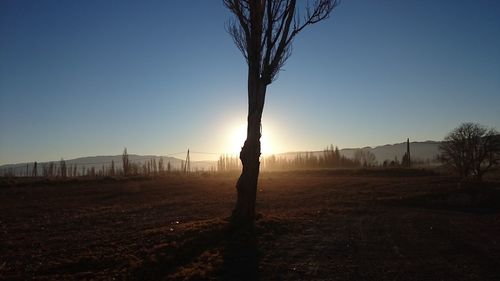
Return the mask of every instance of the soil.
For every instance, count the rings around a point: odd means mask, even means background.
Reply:
[[[253,226],[236,230],[228,228],[226,219],[230,214],[236,198],[235,185],[238,174],[177,176],[129,179],[110,178],[97,180],[0,180],[0,280],[283,280],[500,280],[500,181],[494,179],[482,184],[459,184],[455,178],[429,173],[405,173],[325,171],[262,172],[258,192],[258,219]]]

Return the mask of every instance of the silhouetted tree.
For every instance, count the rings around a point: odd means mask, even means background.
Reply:
[[[259,1],[237,0],[223,0],[224,5],[234,14],[235,19],[228,27],[228,31],[237,47],[245,58],[248,65],[248,81],[247,86],[248,96],[247,136],[239,156],[243,166],[241,175],[236,185],[238,195],[236,205],[231,217],[231,224],[236,225],[252,222],[255,217],[255,210],[256,194],[260,163],[259,159],[261,151],[260,139],[261,135],[261,122],[267,87],[275,78],[291,54],[292,50],[292,43],[296,35],[306,27],[327,18],[338,2],[337,0],[318,0],[311,6],[308,1],[299,1],[306,3],[304,16],[302,20],[298,15],[296,0],[263,0]]]
[[[336,159],[335,166],[338,167],[341,165],[341,157],[340,152],[338,147],[336,145],[335,150],[335,157]]]
[[[407,153],[406,151],[407,159],[408,164],[407,162],[408,169],[409,168],[411,168],[411,159],[410,146],[410,142],[408,137],[407,140]]]
[[[354,156],[354,160],[364,167],[372,167],[376,165],[377,161],[376,162],[376,157],[373,152],[370,151],[365,149],[357,149],[355,152]]]
[[[54,176],[55,168],[55,164],[52,162],[51,161],[48,165],[47,174],[47,176],[51,177]]]
[[[62,177],[66,177],[67,175],[67,169],[65,160],[62,158],[61,157],[60,164],[60,176]]]
[[[160,157],[159,161],[158,162],[158,172],[161,176],[162,175],[164,174],[164,170],[165,170],[163,157]]]
[[[32,175],[33,177],[37,177],[38,168],[37,166],[37,162],[35,161],[33,166]]]
[[[156,176],[158,174],[158,170],[157,163],[155,158],[153,158],[152,161],[153,170],[153,174]]]
[[[409,167],[410,157],[409,159],[408,155],[406,151],[405,153],[402,157],[401,162],[401,166],[405,167]]]
[[[15,177],[15,173],[13,168],[11,167],[6,170],[6,171],[4,170],[3,176],[8,177]]]
[[[124,148],[124,150],[122,156],[122,163],[124,176],[128,176],[130,172],[130,166],[129,157],[127,152],[127,148]]]
[[[130,163],[129,166],[129,174],[132,175],[139,175],[141,167],[139,163]]]
[[[96,174],[95,167],[93,166],[91,167],[89,168],[91,169],[87,169],[87,176],[92,177],[90,178],[95,178]]]
[[[238,158],[234,156],[228,155],[221,155],[218,160],[217,163],[218,171],[223,172],[231,171],[235,171],[239,169],[240,167]]]
[[[488,129],[480,124],[472,123],[463,123],[448,134],[439,147],[440,151],[439,159],[444,163],[450,166],[458,172],[459,176],[463,179],[472,178],[476,180],[481,181],[484,174],[492,168],[498,165],[500,161],[500,137],[495,129]]]

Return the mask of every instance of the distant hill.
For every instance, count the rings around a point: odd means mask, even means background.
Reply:
[[[397,158],[400,162],[406,151],[406,142],[401,143],[391,144],[373,147],[365,147],[360,149],[371,151],[376,157],[378,162],[381,163],[385,160],[391,161]],[[432,161],[436,158],[439,152],[439,146],[440,142],[434,141],[426,141],[422,142],[410,142],[410,152],[412,159],[425,161],[428,160]],[[360,148],[347,148],[345,149],[340,149],[340,154],[346,157],[353,158],[355,151]],[[276,155],[282,157],[293,158],[297,155],[306,153],[305,151],[303,152],[289,152]],[[313,155],[318,156],[322,155],[324,151],[312,151]]]
[[[101,170],[103,166],[108,167],[111,165],[112,161],[114,161],[116,169],[122,169],[122,155],[114,155],[112,156],[94,156],[77,158],[73,159],[65,160],[67,167],[76,165],[79,172],[83,170],[91,169],[93,167],[96,171]],[[172,170],[180,170],[183,160],[173,157],[150,155],[141,155],[129,154],[129,161],[132,163],[141,165],[153,159],[158,163],[161,157],[163,159],[165,168],[170,161],[170,163]],[[0,166],[0,176],[11,170],[17,175],[25,175],[27,167],[30,174],[33,169],[33,162],[27,163],[9,164]],[[209,170],[217,164],[213,161],[191,161],[191,170],[195,171],[198,170]],[[37,165],[38,174],[42,173],[43,166],[51,162],[54,162],[54,164],[59,165],[59,160],[53,160],[55,161],[42,162],[38,162]]]
[[[379,146],[372,148],[370,147],[362,148],[370,151],[376,155],[377,161],[381,163],[385,160],[389,160],[390,161],[396,159],[401,160],[403,156],[406,152],[407,146],[406,142],[403,143],[391,144]],[[410,154],[413,159],[424,160],[435,160],[440,150],[438,149],[440,142],[432,141],[426,141],[424,142],[410,142]],[[356,150],[357,149],[342,149],[341,154],[347,157],[352,158]]]
[[[111,156],[96,156],[76,158],[76,159],[65,160],[67,165],[76,165],[78,170],[94,168],[99,171],[104,166],[108,168],[113,160],[117,169],[121,169],[122,165],[122,155],[115,155]],[[376,157],[378,162],[381,163],[385,160],[391,161],[397,158],[400,162],[406,151],[406,142],[391,144],[373,147],[365,147],[360,149],[371,151]],[[427,161],[436,159],[440,142],[432,141],[427,141],[423,142],[410,142],[410,150],[412,159]],[[169,161],[173,170],[179,170],[183,160],[173,157],[150,155],[140,155],[130,154],[129,158],[132,163],[136,163],[142,166],[142,164],[154,158],[157,163],[162,157],[165,165],[165,167]],[[26,163],[10,164],[0,166],[0,175],[4,175],[7,172],[12,170],[16,175],[25,175],[27,167],[30,174],[33,168],[33,162]],[[191,170],[209,170],[216,167],[216,161],[191,161]],[[357,148],[347,148],[340,150],[341,155],[352,159]],[[275,155],[279,157],[293,158],[297,155],[307,153],[305,152],[289,152]],[[38,174],[41,174],[43,165],[50,162],[38,162]],[[317,156],[323,155],[323,151],[306,152]],[[55,159],[54,163],[58,165],[59,161]]]

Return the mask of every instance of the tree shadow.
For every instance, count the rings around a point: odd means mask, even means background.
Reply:
[[[161,280],[174,273],[180,268],[192,262],[205,252],[214,249],[219,249],[222,259],[222,264],[215,273],[218,280],[259,280],[258,267],[259,269],[259,252],[257,248],[257,235],[254,226],[247,226],[236,229],[229,228],[228,225],[213,225],[205,229],[187,234],[176,242],[177,246],[154,249],[150,257],[131,270],[128,280]]]
[[[259,280],[259,260],[260,252],[258,248],[257,237],[257,233],[254,225],[249,225],[236,230],[227,232],[222,251],[223,262],[220,273],[219,280]]]
[[[173,242],[171,246],[154,249],[149,258],[131,270],[128,280],[162,280],[167,276],[172,273],[178,268],[189,263],[204,252],[208,250],[216,248],[225,238],[227,229],[224,225],[220,225],[211,226],[207,229],[199,230],[189,233]]]

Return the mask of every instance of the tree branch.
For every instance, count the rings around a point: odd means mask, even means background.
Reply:
[[[333,9],[339,4],[340,0],[315,0],[313,5],[307,0],[305,7],[305,16],[301,21],[297,5],[297,0],[223,0],[224,5],[235,15],[236,21],[231,23],[227,29],[237,47],[242,53],[250,66],[259,70],[261,82],[267,85],[273,81],[292,53],[292,45],[294,37],[308,26],[316,23],[328,18]]]

